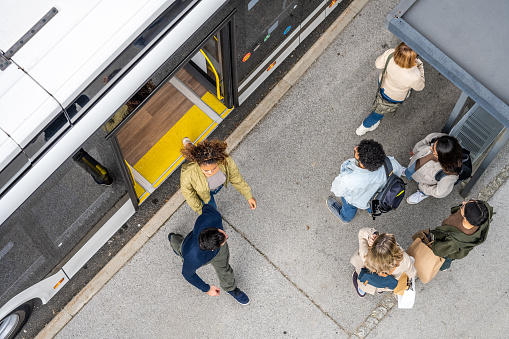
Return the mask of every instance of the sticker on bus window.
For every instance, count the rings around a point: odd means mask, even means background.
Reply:
[[[276,65],[277,61],[274,61],[267,69],[266,71],[269,71]]]
[[[249,51],[247,54],[246,53],[242,60],[242,62],[245,62],[250,58],[251,54]]]
[[[252,9],[258,2],[260,0],[251,0],[248,4],[248,11]]]
[[[268,32],[269,36],[278,26],[278,21],[276,21],[270,28],[269,26]]]

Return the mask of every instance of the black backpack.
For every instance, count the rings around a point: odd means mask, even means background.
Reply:
[[[383,188],[377,191],[370,200],[371,215],[375,221],[375,217],[396,209],[400,204],[404,198],[406,185],[404,181],[393,173],[393,168],[390,159],[386,156],[384,164],[387,180],[387,181]]]
[[[462,148],[462,166],[461,170],[459,174],[459,179],[455,182],[454,186],[470,178],[472,174],[472,162],[470,156],[470,151],[464,148]],[[435,178],[436,181],[440,181],[442,178],[446,176],[446,175],[442,169],[436,173]]]

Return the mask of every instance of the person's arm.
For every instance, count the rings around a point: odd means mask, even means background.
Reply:
[[[425,86],[425,80],[423,64],[421,60],[420,59],[416,59],[417,67],[420,73],[420,78],[414,82],[411,86],[415,91],[421,91]]]
[[[394,53],[395,49],[390,49],[386,51],[375,60],[375,67],[378,69],[384,69],[388,56],[392,53]]]
[[[192,209],[199,214],[201,214],[203,205],[193,185],[190,175],[186,175],[186,170],[183,166],[181,173],[181,177],[180,181],[181,185],[181,191],[187,202]]]
[[[403,168],[395,158],[391,157],[389,157],[393,168],[393,173],[397,176],[401,176],[402,172],[403,172]]]
[[[351,163],[355,161],[355,159],[351,158],[353,159],[348,159],[342,163],[340,173],[333,181],[333,182],[331,186],[331,192],[332,192],[338,197],[344,197],[349,190],[347,183],[344,178],[344,174],[343,176],[344,171],[348,173],[348,167],[350,167]]]
[[[432,196],[437,198],[441,198],[445,197],[451,193],[454,188],[454,184],[458,179],[458,175],[446,175],[439,181],[438,181],[436,185],[430,185],[422,183],[419,183],[419,188],[424,194]]]
[[[435,238],[435,241],[431,243],[431,248],[434,254],[443,258],[452,256],[453,255],[460,250],[459,248],[454,241],[450,240],[447,239],[450,237],[447,237],[442,241]],[[432,234],[435,231],[431,231]]]
[[[405,252],[403,254],[403,259],[400,264],[400,268],[406,273],[409,279],[414,278],[417,274],[417,269],[416,269],[414,264],[409,255]]]
[[[423,139],[416,143],[413,149],[413,153],[416,154],[420,151],[421,148],[426,147],[430,147],[431,140],[435,138],[438,138],[448,134],[436,132],[428,135]]]
[[[211,290],[211,286],[205,283],[196,273],[197,268],[192,266],[193,265],[186,264],[186,262],[184,259],[184,263],[182,269],[182,274],[187,281],[203,292],[208,292]]]
[[[243,195],[250,205],[251,209],[256,209],[256,201],[253,197],[251,192],[251,188],[249,186],[243,178],[237,166],[230,156],[225,161],[227,162],[227,166],[229,175],[229,180],[234,187],[235,187],[237,191]]]
[[[373,242],[376,237],[376,229],[367,227],[369,228],[363,228],[359,231],[358,235],[359,249],[359,254],[363,261],[368,251],[368,248]]]
[[[341,175],[338,175],[334,180],[331,186],[331,190],[334,194],[334,195],[338,197],[342,197],[344,196],[346,191],[347,191],[347,187]]]

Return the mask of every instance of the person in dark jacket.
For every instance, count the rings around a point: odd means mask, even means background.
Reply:
[[[461,205],[451,208],[451,215],[442,222],[442,226],[430,231],[431,235],[431,248],[434,254],[446,259],[440,270],[445,271],[450,267],[453,260],[465,258],[473,248],[483,243],[486,239],[488,234],[490,222],[493,214],[493,208],[487,203],[483,201],[471,199]]]
[[[250,302],[248,296],[236,286],[233,270],[229,264],[229,251],[227,241],[228,237],[223,229],[221,215],[212,205],[206,204],[202,208],[202,213],[197,219],[195,223],[194,228],[185,238],[180,234],[170,233],[168,237],[172,248],[175,253],[183,259],[182,274],[187,281],[202,291],[211,296],[216,296],[220,294],[220,288],[205,283],[195,272],[204,265],[211,264],[215,269],[219,279],[221,288],[234,297],[241,304],[246,305]]]

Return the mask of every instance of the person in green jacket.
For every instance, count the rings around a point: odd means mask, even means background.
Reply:
[[[456,259],[461,259],[467,256],[470,251],[475,247],[483,243],[487,237],[490,223],[493,213],[493,208],[487,203],[483,201],[471,199],[461,205],[451,208],[451,215],[442,222],[442,226],[430,231],[431,239],[431,248],[434,254],[446,259],[439,270],[444,271],[450,268],[452,261]]]
[[[223,187],[230,183],[244,196],[252,210],[256,208],[257,204],[251,193],[251,189],[245,181],[239,171],[236,165],[226,152],[227,143],[216,140],[205,140],[194,146],[189,138],[184,138],[183,141],[184,146],[181,152],[188,162],[182,165],[180,183],[181,181],[181,190],[187,202],[192,209],[198,213],[201,214],[203,204],[209,204],[217,208],[214,197]]]

